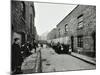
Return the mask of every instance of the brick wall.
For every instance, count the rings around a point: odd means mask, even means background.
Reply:
[[[60,38],[70,37],[73,36],[74,38],[73,44],[74,50],[75,51],[76,49],[76,53],[79,49],[83,52],[93,52],[95,51],[93,47],[94,47],[94,43],[95,39],[94,41],[92,35],[94,33],[96,33],[96,6],[84,5],[77,5],[79,6],[75,6],[77,7],[71,11],[57,26],[56,30],[58,30],[56,33],[57,39]],[[83,42],[83,46],[82,48],[78,47],[78,36],[82,36]],[[66,23],[68,26],[68,30],[69,31],[65,32],[65,27]],[[60,37],[59,34],[59,28],[60,30]],[[71,43],[71,38],[69,39],[70,41]],[[53,33],[54,35],[54,32]]]
[[[35,40],[35,36],[37,35],[36,29],[34,23],[35,13],[34,6],[34,2],[30,2],[26,1],[28,2],[20,1],[11,1],[11,20],[12,32],[21,32],[22,34],[22,31],[25,35],[25,38],[23,38],[27,41],[32,41],[33,37]]]

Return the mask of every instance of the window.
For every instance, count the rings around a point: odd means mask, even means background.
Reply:
[[[83,27],[84,23],[83,22],[83,14],[82,14],[77,17],[78,21],[78,29],[84,28]]]
[[[65,32],[69,31],[68,30],[68,24],[66,24],[65,27]]]
[[[30,17],[30,25],[32,25],[32,15],[31,13],[29,19]]]
[[[20,8],[21,12],[21,13],[23,17],[24,20],[25,18],[25,3],[24,2],[21,2],[20,6],[21,4],[21,10]]]
[[[82,36],[77,36],[77,41],[78,43],[77,42],[78,47],[81,47],[82,49],[83,45],[83,36],[81,35]]]
[[[21,11],[25,10],[24,9],[24,6],[22,2],[21,4]]]

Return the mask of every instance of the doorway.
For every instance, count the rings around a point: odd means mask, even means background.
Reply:
[[[71,43],[72,53],[74,50],[74,43],[73,45],[74,41],[74,36],[71,36]]]

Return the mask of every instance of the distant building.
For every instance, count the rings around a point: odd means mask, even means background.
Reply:
[[[50,36],[51,37],[57,36],[54,38],[49,38],[48,40],[58,39],[56,40],[59,40],[57,41],[61,43],[70,44],[71,46],[73,51],[76,52],[90,56],[93,56],[91,57],[95,56],[96,48],[96,6],[84,5],[79,5],[69,13],[57,26],[56,31],[54,31],[52,32],[52,31],[49,33],[50,35],[48,37]],[[52,33],[51,35],[50,33]],[[55,34],[57,35],[54,35]]]
[[[47,37],[48,41],[50,39],[55,39],[56,37],[56,32],[57,34],[56,30],[57,31],[55,27],[54,29],[53,29],[48,33]]]
[[[32,2],[25,1],[27,2],[21,1],[11,1],[11,26],[12,30],[11,28],[12,32],[12,42],[13,44],[13,40],[15,37],[19,37],[18,35],[20,35],[20,39],[21,39],[22,43],[23,43],[27,41],[28,41],[32,42],[35,38],[37,34],[36,29],[34,24],[35,12],[34,7],[34,3]]]

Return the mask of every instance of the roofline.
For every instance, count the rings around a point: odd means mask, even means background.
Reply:
[[[79,5],[77,5],[71,12],[60,21],[56,26],[57,28],[61,22],[73,12]]]

